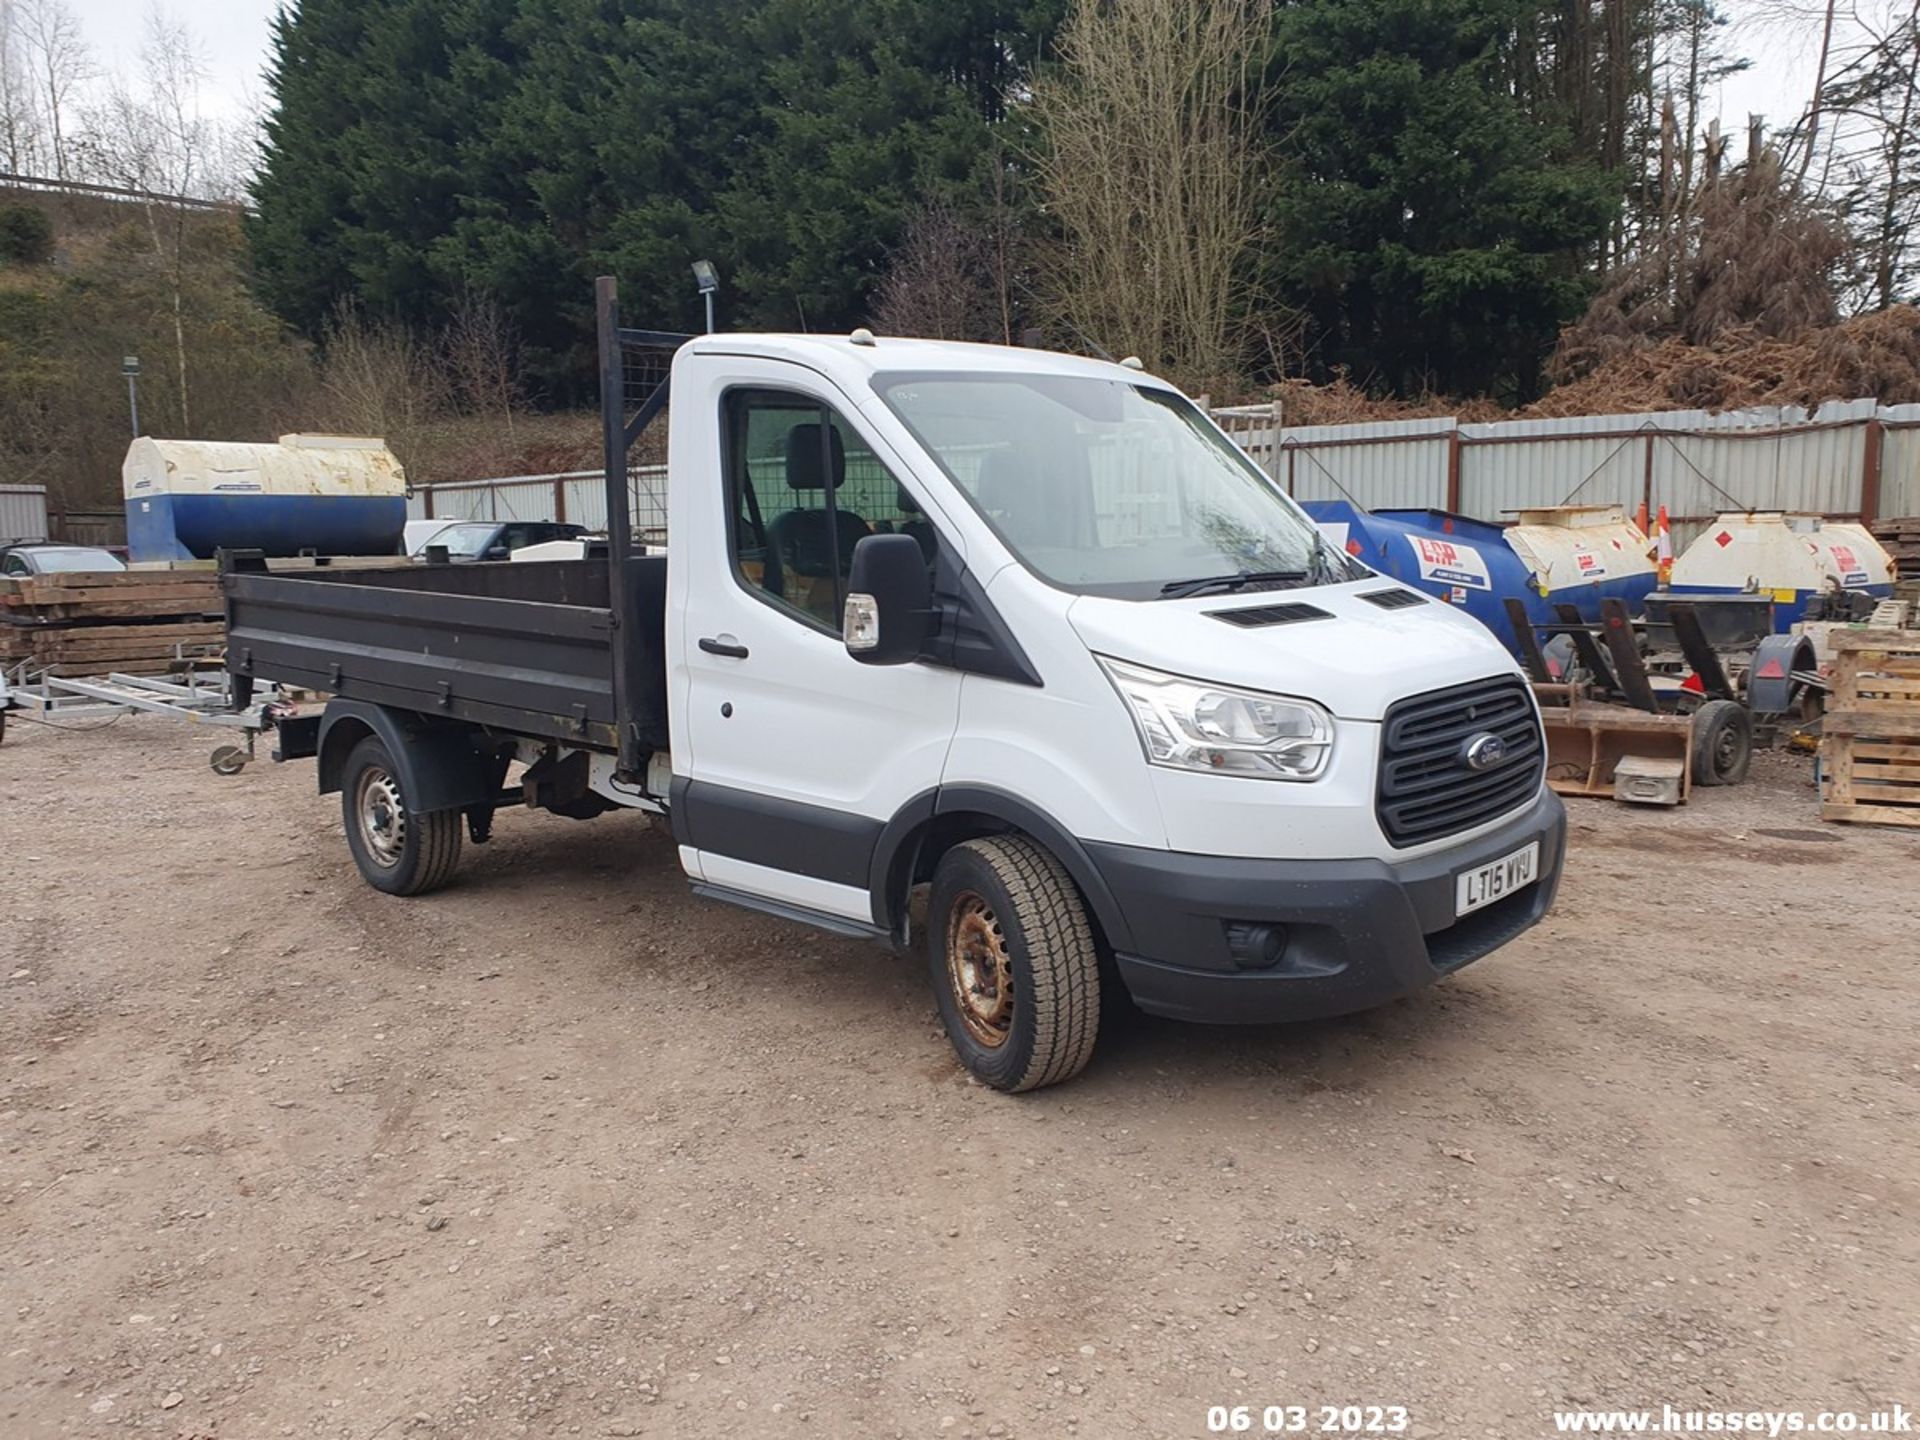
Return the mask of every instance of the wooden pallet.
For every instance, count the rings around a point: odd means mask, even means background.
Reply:
[[[184,656],[203,666],[224,646],[221,588],[217,573],[161,571],[81,572],[0,580],[0,666],[63,676],[85,676],[111,672],[163,674],[182,666]]]
[[[1903,580],[1920,579],[1920,517],[1905,517],[1876,522],[1870,530],[1893,560],[1896,577]]]
[[[1821,818],[1834,821],[1920,828],[1920,632],[1859,630],[1833,636],[1835,655],[1832,695],[1823,728],[1822,765],[1826,786]]]

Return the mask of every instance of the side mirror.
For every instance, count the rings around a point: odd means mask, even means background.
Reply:
[[[508,545],[501,543],[490,546],[485,553],[485,558],[490,561],[506,560],[511,557]]]
[[[864,663],[893,665],[910,662],[918,656],[931,631],[931,588],[925,556],[918,542],[908,534],[875,534],[862,537],[854,547],[843,624],[843,638],[850,655]]]

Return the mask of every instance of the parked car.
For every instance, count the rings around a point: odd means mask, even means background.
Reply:
[[[453,522],[442,517],[435,519],[409,519],[404,524],[400,549],[401,554],[412,556],[420,552],[430,538]]]
[[[127,568],[123,561],[106,548],[41,542],[10,544],[0,548],[0,577],[18,577],[75,572],[119,572]]]
[[[578,540],[589,533],[585,526],[563,522],[529,521],[496,522],[472,521],[449,523],[424,539],[409,553],[420,559],[431,546],[445,546],[451,561],[505,560],[524,547],[560,540]]]

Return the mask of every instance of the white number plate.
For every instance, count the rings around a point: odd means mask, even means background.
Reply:
[[[1456,916],[1462,916],[1495,902],[1535,881],[1537,877],[1540,847],[1537,841],[1503,858],[1460,874],[1456,881]]]

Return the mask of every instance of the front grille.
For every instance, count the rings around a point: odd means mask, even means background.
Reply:
[[[1377,811],[1384,833],[1395,847],[1407,847],[1464,831],[1494,820],[1534,797],[1544,770],[1544,742],[1531,694],[1519,678],[1506,677],[1456,686],[1399,701],[1390,708],[1383,723]],[[1469,740],[1483,733],[1495,734],[1505,746],[1504,758],[1489,769],[1473,770],[1464,759]]]
[[[1330,613],[1311,604],[1296,602],[1207,612],[1211,617],[1236,625],[1249,628],[1269,626],[1311,620],[1332,618]]]

